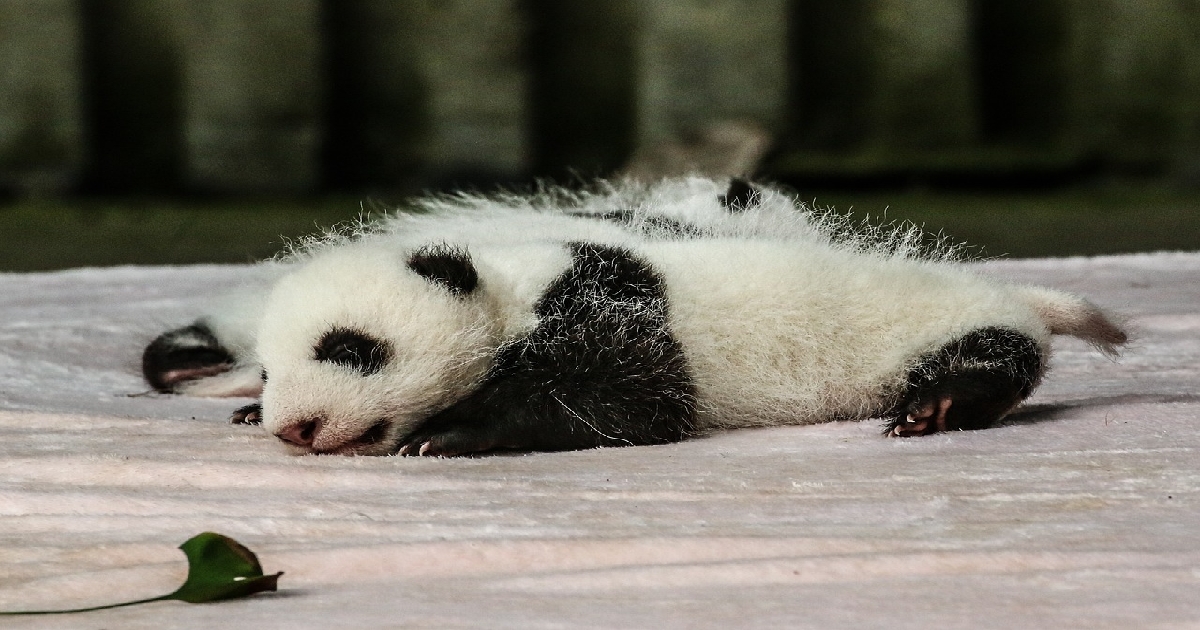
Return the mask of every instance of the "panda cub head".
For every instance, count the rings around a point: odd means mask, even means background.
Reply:
[[[470,392],[486,373],[502,337],[498,307],[486,295],[472,261],[465,251],[440,244],[402,253],[393,248],[361,244],[338,249],[316,257],[279,282],[270,295],[258,338],[258,354],[263,367],[262,413],[264,426],[298,452],[373,455],[387,454],[424,419]]]

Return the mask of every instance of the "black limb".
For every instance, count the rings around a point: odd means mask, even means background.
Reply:
[[[1014,330],[998,327],[989,327],[974,331],[922,357],[907,375],[907,385],[899,403],[885,414],[888,421],[883,433],[898,436],[912,436],[944,431],[985,429],[992,426],[1033,391],[1039,382],[1044,368],[1043,356],[1036,342],[1031,338]]]
[[[260,425],[262,422],[262,416],[261,403],[257,402],[239,408],[231,414],[230,421],[233,424]]]
[[[202,321],[163,333],[146,346],[142,358],[142,369],[144,378],[156,390],[162,392],[172,392],[180,383],[226,372],[234,366],[235,359],[231,352],[222,346],[209,326]]]
[[[483,386],[463,400],[436,415],[401,443],[401,454],[457,455],[502,449],[548,451],[667,443],[682,440],[694,431],[695,396],[682,348],[667,327],[667,306],[663,282],[649,266],[624,249],[573,243],[573,266],[554,282],[534,307],[540,323],[527,336],[501,349]]]

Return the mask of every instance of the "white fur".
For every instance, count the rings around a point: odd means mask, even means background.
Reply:
[[[256,336],[265,305],[266,294],[274,282],[287,270],[279,265],[268,263],[267,283],[245,286],[236,291],[218,298],[215,308],[198,320],[220,340],[221,344],[237,360],[234,368],[230,371],[182,383],[176,388],[179,393],[200,397],[257,397],[261,392],[261,367],[249,357],[255,356]]]

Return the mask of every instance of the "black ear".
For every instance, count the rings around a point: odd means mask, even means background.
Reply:
[[[478,284],[478,275],[469,255],[465,250],[444,244],[422,247],[412,254],[407,262],[408,267],[421,276],[436,284],[443,286],[456,295],[462,296],[473,292]]]
[[[748,208],[757,203],[759,194],[752,184],[746,180],[741,178],[735,178],[731,180],[728,191],[723,195],[718,196],[720,203],[731,212],[739,212]]]

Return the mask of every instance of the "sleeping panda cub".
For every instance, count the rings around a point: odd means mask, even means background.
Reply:
[[[665,443],[720,429],[883,417],[888,435],[906,436],[991,426],[1031,393],[1047,368],[1052,334],[1077,336],[1112,354],[1127,336],[1104,312],[1079,297],[1048,289],[1003,284],[946,261],[913,256],[885,238],[872,245],[835,238],[772,237],[758,232],[691,239],[462,244],[438,241],[412,246],[374,241],[352,243],[315,255],[278,281],[267,299],[255,346],[264,381],[261,402],[238,411],[234,421],[259,422],[298,453],[452,456],[504,449],[547,451]]]

